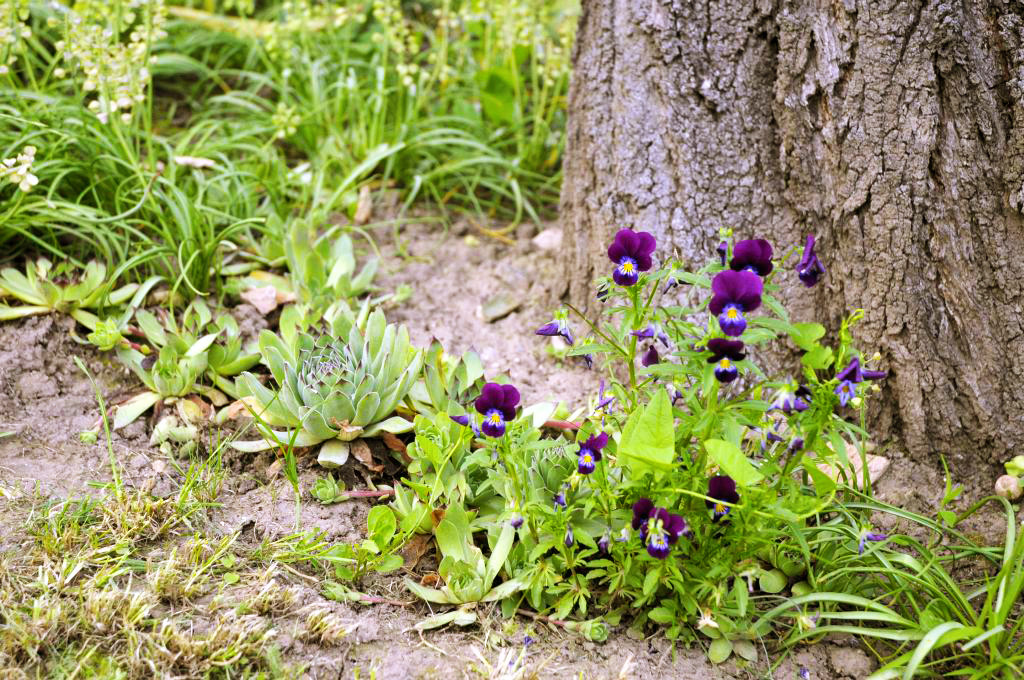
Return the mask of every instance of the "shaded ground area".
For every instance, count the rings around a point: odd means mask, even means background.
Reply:
[[[0,430],[15,433],[0,440],[0,607],[33,602],[37,612],[57,612],[56,619],[37,614],[14,617],[0,631],[0,669],[6,663],[13,678],[36,675],[46,646],[66,652],[66,660],[45,659],[50,675],[85,677],[104,677],[100,641],[116,637],[125,652],[116,659],[127,677],[200,677],[224,665],[255,659],[275,677],[329,678],[581,677],[592,678],[795,678],[798,668],[808,668],[812,678],[863,678],[874,666],[851,638],[804,648],[775,667],[710,666],[701,649],[674,648],[660,635],[635,641],[619,626],[604,645],[523,617],[508,622],[486,607],[479,626],[419,634],[412,627],[430,611],[405,591],[399,574],[365,579],[359,589],[375,603],[338,602],[323,597],[323,582],[331,575],[309,565],[316,548],[308,533],[297,533],[293,494],[272,454],[237,454],[224,449],[223,461],[167,457],[148,445],[148,425],[140,421],[113,436],[112,448],[122,487],[105,489],[113,474],[104,438],[92,446],[79,442],[78,433],[97,424],[98,411],[92,385],[72,360],[80,357],[111,404],[132,394],[134,377],[87,346],[74,342],[67,318],[41,317],[0,326]],[[551,303],[562,291],[559,250],[542,250],[527,240],[512,248],[469,230],[441,237],[433,228],[412,226],[401,233],[414,260],[399,259],[390,245],[380,284],[390,290],[405,282],[414,288],[410,302],[389,312],[390,320],[406,323],[418,344],[438,337],[452,353],[474,347],[491,375],[506,372],[528,403],[555,396],[577,407],[596,391],[598,377],[571,359],[564,363],[545,355],[546,340],[531,331],[550,318]],[[319,530],[322,543],[361,540],[371,502],[359,499],[323,507],[308,495],[312,483],[324,474],[309,451],[299,459],[302,498],[299,531]],[[880,487],[883,496],[919,509],[932,508],[942,492],[941,475],[910,467],[898,457]],[[478,310],[503,293],[520,305],[494,322],[483,321]],[[348,488],[365,488],[379,479],[353,461],[340,474]],[[387,450],[373,442],[374,458],[387,462]],[[218,434],[211,429],[205,450],[214,450]],[[235,315],[252,319],[253,310],[241,307]],[[94,507],[73,499],[99,499]],[[418,571],[432,564],[428,552]]]

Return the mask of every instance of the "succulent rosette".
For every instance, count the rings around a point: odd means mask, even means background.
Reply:
[[[347,449],[343,444],[358,437],[374,436],[384,431],[395,433],[411,430],[412,423],[397,416],[389,417],[419,377],[422,366],[422,353],[411,345],[408,332],[404,327],[389,325],[379,310],[360,319],[340,314],[325,334],[296,332],[289,343],[270,331],[263,331],[258,341],[263,361],[269,368],[278,386],[276,390],[266,386],[255,376],[246,371],[237,380],[239,395],[251,397],[253,409],[259,417],[264,440],[232,443],[239,450],[256,451],[287,443],[297,446],[310,446],[325,441],[319,460],[339,464],[347,458]],[[271,429],[280,425],[292,430],[282,432]]]
[[[726,270],[716,275],[712,281],[713,296],[709,305],[709,311],[717,316],[721,329],[726,335],[734,337],[741,335],[748,325],[744,314],[756,310],[761,304],[761,298],[763,291],[763,283],[760,277],[754,272]]]
[[[618,232],[608,250],[608,257],[617,266],[613,272],[613,279],[616,284],[623,286],[631,286],[637,283],[640,272],[648,271],[652,265],[652,254],[656,248],[656,242],[653,236],[647,232],[636,232],[631,229],[623,229]]]
[[[504,434],[506,427],[506,423],[514,419],[516,415],[516,407],[520,400],[520,395],[517,389],[510,385],[502,385],[495,383],[487,383],[474,404],[477,412],[483,416],[481,430],[485,435],[496,438]]]

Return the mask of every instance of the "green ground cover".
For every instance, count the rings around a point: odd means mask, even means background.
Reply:
[[[343,621],[274,578],[284,569],[315,583],[322,598],[374,604],[371,576],[399,571],[406,546],[430,539],[438,565],[430,577],[391,583],[439,609],[414,624],[421,631],[526,616],[601,642],[615,626],[766,675],[796,645],[838,633],[855,634],[880,662],[877,678],[927,676],[1020,677],[1024,661],[1018,600],[1024,580],[1015,508],[1001,495],[953,512],[959,491],[951,482],[934,513],[913,513],[871,497],[864,424],[874,362],[852,340],[856,311],[829,342],[820,324],[792,323],[775,294],[794,263],[768,253],[749,266],[728,259],[751,245],[723,231],[727,251],[692,273],[668,258],[655,270],[637,234],[616,237],[615,276],[598,282],[606,313],[593,320],[563,309],[540,332],[565,340],[552,353],[596,364],[608,384],[588,405],[527,404],[473,352],[450,357],[438,343],[420,348],[385,313],[408,300],[408,291],[375,288],[377,243],[411,219],[478,221],[481,233],[501,238],[519,222],[552,216],[559,190],[574,4],[539,0],[399,3],[108,2],[36,3],[5,0],[0,9],[0,241],[8,265],[0,273],[0,320],[55,313],[73,317],[76,336],[142,386],[108,410],[103,387],[95,390],[102,422],[79,437],[109,447],[109,481],[93,497],[58,499],[0,486],[19,510],[20,552],[0,554],[0,663],[15,677],[289,677],[302,675],[302,660],[283,659],[261,614],[286,612],[305,641],[330,646],[349,634]],[[295,496],[295,534],[253,547],[201,533],[228,473],[222,462],[226,450],[274,452]],[[161,497],[126,484],[109,434],[147,416],[151,448],[179,469],[177,490]],[[303,487],[296,453],[313,447],[324,467],[374,466],[358,446],[363,438],[382,438],[401,472],[377,489],[348,489],[328,474]],[[370,509],[361,541],[333,542],[301,526],[303,504],[331,504],[361,496],[389,498]],[[784,342],[803,358],[797,378],[766,376],[744,352]],[[989,502],[1006,515],[1002,546],[984,547],[957,526]],[[282,310],[257,338],[246,338],[225,305],[242,299]],[[207,628],[194,636],[164,612],[203,597]],[[665,296],[682,283],[695,293],[685,305]],[[514,659],[488,677],[523,677]],[[240,580],[253,587],[241,598],[220,597]],[[741,335],[747,347],[714,349]],[[883,536],[878,522],[901,527]]]

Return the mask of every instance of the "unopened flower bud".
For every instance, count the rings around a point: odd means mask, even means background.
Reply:
[[[1023,491],[1019,479],[1010,475],[1002,475],[995,481],[995,493],[1000,496],[1011,500],[1015,500],[1019,498]]]

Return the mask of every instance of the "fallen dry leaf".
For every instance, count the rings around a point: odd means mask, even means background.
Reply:
[[[427,534],[415,534],[401,551],[404,561],[404,567],[412,571],[417,565],[429,548],[431,541],[431,535]]]
[[[428,587],[434,587],[440,582],[440,578],[439,574],[435,572],[425,574],[421,577],[420,584]]]
[[[364,185],[360,190],[358,198],[357,205],[353,220],[356,225],[364,225],[368,223],[372,215],[372,197],[369,185]]]
[[[386,447],[392,451],[403,454],[407,454],[407,448],[404,442],[403,442],[394,434],[387,432],[381,432],[381,438]]]
[[[218,418],[218,423],[228,419],[235,419],[244,415],[249,415],[250,409],[258,413],[260,408],[259,403],[253,396],[247,396],[233,402],[221,411]]]
[[[272,286],[261,286],[247,289],[240,294],[240,298],[254,307],[263,315],[266,316],[278,306],[277,293],[276,289]]]
[[[364,441],[360,439],[351,442],[350,449],[351,454],[365,466],[374,473],[378,473],[382,471],[384,466],[374,462],[369,445]]]
[[[271,479],[277,476],[280,472],[283,467],[284,463],[284,458],[277,458],[267,469],[267,478]]]

